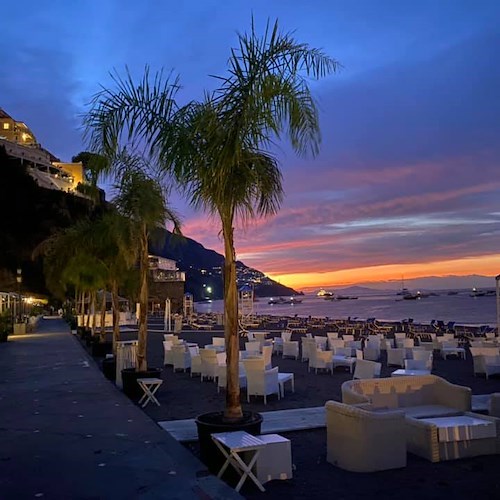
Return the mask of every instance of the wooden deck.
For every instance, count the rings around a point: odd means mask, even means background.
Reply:
[[[309,429],[325,427],[326,421],[325,408],[323,406],[308,408],[283,410],[266,412],[260,412],[263,417],[261,433],[266,434]],[[194,418],[185,420],[180,420],[157,422],[160,426],[171,434],[177,441],[186,442],[197,441],[198,437]]]

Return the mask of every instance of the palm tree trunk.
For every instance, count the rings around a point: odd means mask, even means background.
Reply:
[[[93,336],[95,335],[96,323],[96,292],[94,289],[91,293],[91,308],[92,318],[91,335]]]
[[[106,291],[103,287],[102,293],[101,306],[101,325],[100,330],[101,342],[105,342],[105,333],[106,335],[105,329],[106,307]]]
[[[147,324],[148,302],[148,276],[149,270],[148,247],[147,229],[145,224],[143,224],[141,232],[140,269],[140,289],[139,302],[140,306],[139,317],[138,340],[137,353],[137,362],[136,371],[147,371],[147,366],[146,352],[147,344]]]
[[[232,221],[222,221],[223,231],[225,255],[224,268],[224,312],[225,322],[224,329],[225,335],[227,375],[226,400],[226,405],[223,417],[227,420],[239,420],[243,415],[240,400],[239,371],[239,348],[238,325],[238,305],[236,267],[236,258],[234,245]]]
[[[113,352],[116,356],[116,344],[120,339],[120,330],[119,317],[120,319],[118,288],[118,284],[116,280],[113,280],[111,284],[112,307],[113,317]]]

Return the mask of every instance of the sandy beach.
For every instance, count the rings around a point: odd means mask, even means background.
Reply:
[[[500,498],[500,456],[486,456],[438,463],[434,464],[409,453],[407,468],[374,473],[351,473],[335,467],[326,461],[326,428],[322,429],[280,433],[292,441],[292,458],[294,466],[294,477],[290,480],[265,483],[266,492],[262,493],[250,483],[246,483],[240,492],[247,498],[319,498],[332,497],[345,499],[366,498],[444,498],[449,495],[455,498],[468,498],[478,495],[482,498]],[[353,376],[345,369],[337,368],[333,374],[308,372],[308,364],[299,360],[286,359],[273,355],[273,366],[278,366],[281,372],[293,372],[295,376],[295,394],[287,389],[284,398],[280,400],[275,396],[269,396],[267,406],[263,402],[263,398],[252,398],[251,404],[246,402],[246,392],[242,390],[241,399],[243,408],[257,412],[322,406],[330,399],[341,401],[341,384]],[[162,374],[163,384],[157,395],[162,406],[148,405],[144,410],[155,422],[193,418],[202,413],[223,409],[225,394],[223,390],[219,393],[214,382],[200,382],[200,377],[191,377],[189,373],[173,372],[172,366],[165,366]],[[465,360],[451,358],[444,360],[435,357],[432,373],[454,383],[471,387],[473,394],[486,394],[500,391],[500,377],[474,377],[471,358],[468,352]],[[161,367],[163,363],[163,331],[150,331],[148,339],[148,359],[150,367]],[[223,337],[222,331],[182,331],[178,336],[186,341],[199,343],[200,347],[210,343],[213,336]],[[389,376],[396,368],[383,364],[381,376]],[[186,447],[195,455],[199,454],[197,443],[187,443]],[[292,340],[297,340],[304,335],[294,332]],[[136,334],[129,332],[123,338],[134,338]],[[240,338],[240,348],[244,348],[245,338]],[[315,334],[324,336],[325,331],[315,330]]]

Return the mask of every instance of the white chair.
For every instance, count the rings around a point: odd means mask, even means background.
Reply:
[[[265,368],[265,369],[269,369],[272,368],[272,355],[273,347],[272,345],[268,346],[264,345],[262,348],[262,354],[264,362]]]
[[[304,338],[306,337],[302,338],[302,350],[301,361],[308,361],[310,356],[310,350],[316,347],[316,344],[313,338]]]
[[[309,349],[310,358],[309,356],[309,361],[308,372],[311,368],[315,369],[315,374],[320,369],[332,371],[333,369],[332,359],[333,353],[332,351],[325,351],[320,349],[316,346],[314,346]]]
[[[263,357],[259,358],[246,359],[242,360],[242,364],[244,368],[245,373],[248,371],[265,371],[265,362]]]
[[[343,336],[342,334],[342,339],[346,342],[354,341],[354,335],[348,334],[344,334]]]
[[[356,349],[356,359],[364,359],[364,354],[363,350],[359,349]]]
[[[328,339],[338,339],[339,332],[327,332],[326,334]]]
[[[190,357],[190,375],[192,378],[193,374],[201,374],[202,369],[201,371],[202,366],[201,361],[201,357],[199,351],[199,347],[197,346],[189,346],[188,349]]]
[[[387,366],[399,366],[404,369],[404,361],[406,357],[406,348],[398,348],[394,349],[387,349]]]
[[[253,342],[246,342],[245,345],[245,350],[252,353],[256,354],[260,354],[261,345],[260,342],[256,341],[251,341]]]
[[[343,339],[333,338],[331,339],[329,339],[328,342],[330,350],[334,351],[337,348],[344,348],[345,346],[345,342]]]
[[[178,336],[174,334],[164,334],[164,340],[167,341],[174,341],[174,339],[178,339]]]
[[[283,358],[288,357],[294,357],[292,358],[298,359],[299,355],[299,345],[298,341],[284,341],[283,344]]]
[[[225,389],[227,385],[227,364],[219,364],[217,368],[217,392],[220,392],[221,388]],[[246,387],[247,380],[245,371],[240,362],[239,377],[239,384],[240,388]]]
[[[180,344],[181,345],[173,345],[172,349],[173,371],[182,370],[185,372],[191,365],[191,360],[189,352],[184,345]]]
[[[201,382],[206,378],[215,380],[217,376],[218,363],[217,358],[217,352],[212,349],[200,349],[201,363]]]
[[[225,347],[225,338],[223,337],[213,337],[212,340],[212,344],[215,346],[220,346]]]
[[[404,364],[405,362],[405,370],[412,370],[427,371],[430,375],[431,371],[431,368],[429,368],[429,365],[427,360],[405,359]]]
[[[376,378],[380,377],[381,367],[381,363],[365,360],[357,360],[356,365],[354,372],[353,379],[367,379]]]
[[[367,360],[376,361],[380,360],[380,350],[379,343],[373,342],[368,342],[364,349],[363,354],[363,358]]]
[[[257,370],[249,370],[247,365],[245,367],[247,382],[247,402],[250,402],[250,396],[264,396],[264,404],[267,404],[267,396],[274,394],[278,394],[278,399],[280,399],[280,392],[278,372],[278,367],[263,371]]]
[[[499,354],[499,348],[483,347],[478,348],[476,347],[471,347],[470,350],[472,356],[473,364],[473,369],[474,375],[481,374],[486,374],[486,367],[484,361],[485,357],[493,357]]]
[[[412,352],[413,360],[420,361],[424,361],[425,363],[426,368],[424,369],[432,370],[433,358],[433,354],[431,351],[425,350],[417,350],[414,348]]]
[[[314,340],[317,348],[321,349],[322,350],[326,350],[328,338],[323,336],[314,336]]]
[[[496,374],[500,374],[500,355],[491,356],[483,355],[483,360],[485,371],[486,379],[488,379],[490,375]]]
[[[173,357],[172,348],[173,344],[172,340],[167,340],[169,341],[163,341],[164,353],[164,365],[169,365],[173,364]]]

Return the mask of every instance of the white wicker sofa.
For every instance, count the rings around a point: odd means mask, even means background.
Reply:
[[[471,388],[448,383],[445,379],[432,375],[413,376],[345,381],[342,385],[342,402],[351,405],[363,403],[369,403],[368,408],[373,411],[384,410],[402,410],[406,416],[417,418],[448,416],[471,410]]]

